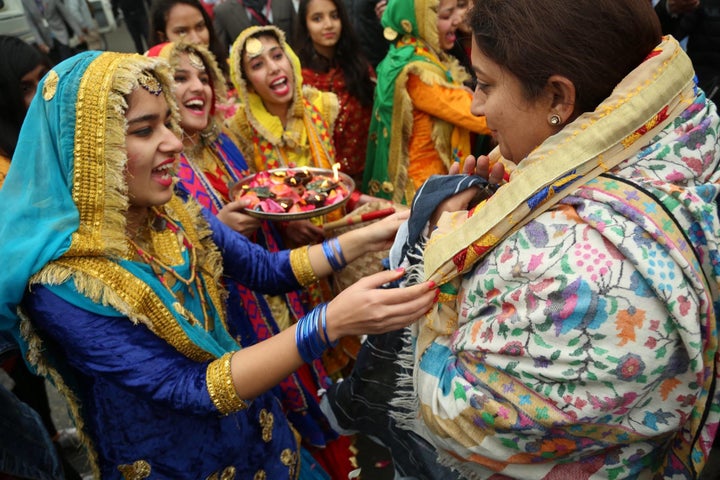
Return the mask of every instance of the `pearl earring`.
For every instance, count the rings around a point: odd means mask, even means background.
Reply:
[[[555,126],[557,126],[561,124],[562,120],[560,116],[556,114],[554,114],[550,116],[549,121],[550,125]]]

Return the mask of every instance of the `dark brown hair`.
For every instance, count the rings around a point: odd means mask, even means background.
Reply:
[[[661,40],[660,24],[649,0],[474,0],[468,19],[476,42],[483,54],[519,79],[529,100],[537,98],[551,75],[560,75],[572,80],[576,90],[575,115],[594,110],[626,75],[641,63]]]
[[[362,105],[369,106],[373,105],[374,85],[370,75],[370,63],[362,52],[361,48],[343,0],[330,0],[336,8],[341,24],[341,32],[340,37],[335,47],[335,58],[327,59],[321,56],[315,49],[307,27],[307,13],[309,4],[313,0],[300,0],[296,22],[294,46],[303,67],[319,72],[326,73],[336,63],[342,70],[349,93],[358,99]]]
[[[150,11],[149,45],[153,46],[168,41],[166,37],[167,22],[170,11],[175,5],[184,4],[194,8],[198,10],[202,16],[209,34],[209,44],[208,48],[215,57],[221,70],[225,75],[229,75],[229,68],[227,64],[227,51],[222,45],[214,31],[213,22],[209,15],[198,0],[153,0]],[[163,33],[163,37],[160,37],[159,33]]]

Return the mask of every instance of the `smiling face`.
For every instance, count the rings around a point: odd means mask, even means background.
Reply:
[[[129,107],[125,115],[128,125],[126,137],[127,162],[126,177],[130,207],[128,213],[128,219],[134,215],[142,215],[149,207],[162,205],[169,201],[173,192],[173,176],[177,155],[182,151],[182,143],[170,128],[170,111],[163,94],[155,95],[142,88],[136,88],[127,98]]]
[[[271,35],[261,35],[263,36],[249,38],[245,44],[245,50],[243,54],[243,71],[248,84],[248,90],[255,93],[262,99],[263,103],[269,112],[283,119],[293,99],[295,86],[293,69],[289,59],[275,37]]]
[[[342,32],[342,25],[336,5],[330,0],[312,0],[308,3],[306,19],[306,23],[309,35],[316,51],[327,58],[333,58],[335,46],[339,40]]]
[[[171,8],[167,15],[165,32],[160,32],[164,34],[165,40],[173,42],[182,41],[187,43],[198,44],[208,46],[210,41],[208,28],[201,12],[193,6],[182,3],[178,3]]]
[[[455,13],[457,2],[457,0],[441,0],[438,6],[437,26],[438,30],[439,45],[442,50],[448,50],[452,48],[456,40],[456,33],[460,20],[459,16]]]
[[[518,78],[487,57],[481,52],[473,37],[471,60],[477,79],[477,86],[474,93],[471,106],[472,115],[486,116],[487,124],[498,144],[501,154],[507,159],[517,163],[529,155],[529,153],[555,132],[554,128],[549,124],[548,119],[552,112],[552,94],[542,93],[536,100],[528,101]]]
[[[174,93],[179,106],[182,130],[190,137],[195,136],[208,126],[210,113],[213,103],[213,93],[209,74],[200,56],[194,53],[183,52],[178,56],[179,61],[174,73],[175,86]],[[191,62],[190,55],[194,56]]]

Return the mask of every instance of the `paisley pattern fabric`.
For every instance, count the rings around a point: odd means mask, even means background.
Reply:
[[[396,416],[402,424],[435,445],[442,461],[471,479],[500,478],[694,478],[703,466],[718,427],[720,400],[717,390],[717,327],[720,227],[716,200],[720,191],[720,121],[714,104],[692,85],[692,71],[686,57],[672,38],[667,38],[651,56],[622,82],[611,98],[546,141],[518,165],[507,185],[473,211],[443,216],[429,240],[424,259],[425,275],[442,283],[440,301],[415,329],[404,364],[415,366],[407,385],[413,391],[395,403],[411,407],[411,414]],[[617,141],[605,146],[595,145],[587,163],[574,150],[588,133],[594,144],[611,134],[607,127],[599,137],[592,132],[605,120],[616,126]],[[547,184],[531,172],[533,168],[552,168],[564,164]],[[614,117],[621,104],[646,117],[633,126],[626,115]],[[611,167],[611,175],[596,176]],[[668,103],[650,108],[649,102]]]

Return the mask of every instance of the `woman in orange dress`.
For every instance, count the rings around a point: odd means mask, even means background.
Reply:
[[[398,203],[410,203],[418,187],[433,174],[446,174],[452,162],[463,160],[470,152],[470,132],[489,134],[484,117],[474,117],[469,113],[472,94],[462,83],[469,77],[455,59],[444,53],[454,45],[460,18],[456,14],[457,0],[389,0],[382,18],[386,38],[394,42],[385,58],[378,67],[378,77],[370,129],[363,185],[363,193],[390,199]]]

